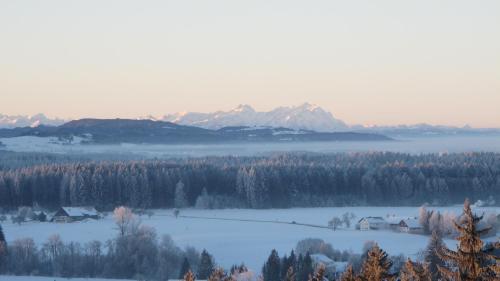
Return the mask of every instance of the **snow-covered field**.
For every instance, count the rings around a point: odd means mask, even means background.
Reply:
[[[410,139],[398,139],[398,141],[391,141],[371,142],[367,141],[359,142],[299,142],[289,143],[285,142],[279,143],[248,143],[199,145],[161,145],[139,144],[104,145],[81,145],[81,138],[75,138],[73,144],[62,144],[57,138],[25,136],[13,138],[0,138],[0,140],[5,146],[0,148],[1,149],[19,152],[41,152],[71,154],[121,154],[128,155],[133,154],[144,157],[188,157],[234,155],[243,156],[265,154],[276,152],[303,151],[322,153],[348,152],[383,151],[399,152],[416,154],[421,153],[462,152],[479,152],[483,151],[500,152],[500,136],[460,136],[426,137]]]
[[[25,276],[6,276],[0,275],[0,281],[127,281],[129,280],[121,279],[111,279],[91,278],[72,278],[70,279],[58,277],[47,277]]]
[[[200,250],[204,248],[213,254],[218,264],[224,267],[229,267],[233,264],[243,262],[255,270],[259,270],[272,249],[276,248],[281,255],[293,249],[298,241],[305,238],[320,238],[330,243],[337,249],[360,252],[365,241],[376,240],[380,246],[391,254],[399,254],[414,255],[426,246],[428,240],[427,236],[386,231],[358,231],[353,228],[334,231],[327,229],[287,224],[191,218],[174,218],[171,210],[156,210],[152,217],[141,216],[143,224],[155,227],[159,237],[165,234],[170,234],[179,246],[193,246]],[[366,216],[385,216],[390,213],[399,216],[418,216],[418,207],[347,207],[345,208],[307,208],[256,210],[245,209],[207,210],[190,209],[181,211],[181,215],[220,218],[280,221],[326,225],[328,220],[345,212],[353,212],[359,218]],[[31,237],[40,245],[52,234],[60,234],[63,240],[84,242],[94,240],[104,241],[113,237],[117,234],[112,216],[108,215],[105,219],[64,224],[31,222],[20,225],[13,224],[9,221],[2,224],[8,241],[18,238]],[[476,212],[500,212],[500,207],[477,208]],[[436,209],[460,213],[461,205]],[[454,240],[447,240],[448,244],[453,245]]]

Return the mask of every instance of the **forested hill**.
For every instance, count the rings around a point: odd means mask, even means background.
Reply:
[[[407,154],[387,153],[359,153],[353,154],[318,155],[304,154],[286,154],[269,157],[221,157],[160,161],[135,161],[81,162],[46,164],[0,171],[0,206],[6,208],[36,204],[53,208],[63,205],[94,205],[100,208],[110,209],[118,204],[141,208],[154,208],[194,206],[208,208],[240,207],[261,208],[303,206],[378,205],[419,205],[423,203],[447,204],[460,203],[466,196],[472,200],[492,198],[500,203],[500,154],[486,153],[412,156]]]
[[[192,126],[184,126],[169,122],[148,120],[116,119],[83,119],[71,121],[58,127],[51,126],[44,126],[7,129],[0,129],[0,138],[7,138],[27,136],[46,137],[55,137],[70,143],[74,137],[83,138],[85,143],[104,144],[136,143],[143,144],[167,144],[208,143],[249,142],[279,142],[302,141],[388,141],[392,139],[379,134],[348,132],[318,132],[307,130],[297,130],[286,128],[262,127],[227,127],[216,130],[205,129]]]

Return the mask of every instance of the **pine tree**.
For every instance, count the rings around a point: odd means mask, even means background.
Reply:
[[[0,243],[6,243],[5,234],[4,236],[3,230],[1,224],[0,227]]]
[[[428,264],[428,268],[431,274],[433,280],[438,280],[440,276],[438,266],[445,266],[445,264],[438,255],[438,254],[445,246],[440,233],[435,231],[434,230],[425,251],[424,261]]]
[[[296,279],[294,270],[293,266],[290,266],[288,269],[284,278],[284,281],[295,281]]]
[[[183,261],[179,275],[180,277],[178,278],[183,279],[186,274],[191,270],[191,267],[188,259],[185,257]]]
[[[352,265],[350,265],[346,268],[345,272],[342,275],[340,279],[342,281],[356,281],[357,279],[353,269]]]
[[[388,258],[388,254],[384,251],[377,245],[375,245],[367,252],[367,257],[363,264],[359,278],[363,281],[373,281],[390,280],[394,280],[395,276],[389,272],[392,265],[392,261]]]
[[[5,264],[6,264],[7,252],[7,245],[4,233],[3,232],[1,224],[0,227],[0,272],[1,274],[4,270]]]
[[[211,274],[214,270],[214,264],[212,256],[205,250],[203,250],[201,254],[200,264],[198,268],[198,278],[201,279],[207,279]]]
[[[183,280],[186,281],[195,281],[196,277],[195,279],[195,276],[191,270],[190,270],[184,275]]]
[[[276,250],[273,249],[267,261],[264,266],[262,271],[263,277],[265,281],[279,281],[281,280],[280,275],[280,264],[281,262],[278,254]]]
[[[282,280],[284,279],[290,266],[288,258],[286,254],[285,254],[281,260],[281,265],[280,267],[281,271],[280,275]]]
[[[431,281],[431,275],[429,271],[428,265],[420,264],[422,263],[412,262],[409,258],[404,265],[401,271],[400,278],[401,281]]]
[[[209,281],[233,281],[233,277],[231,276],[227,276],[223,269],[221,268],[216,268],[209,277],[208,280]]]
[[[184,208],[188,206],[188,202],[187,197],[185,190],[185,186],[182,181],[179,181],[176,185],[174,199],[174,204],[176,208]]]
[[[445,280],[462,281],[480,281],[499,280],[500,276],[498,272],[498,262],[500,259],[498,256],[491,255],[495,247],[485,250],[480,236],[488,232],[491,228],[478,229],[478,223],[482,220],[483,216],[477,216],[473,214],[468,199],[464,204],[464,213],[460,223],[455,222],[455,227],[458,231],[459,235],[457,239],[459,243],[457,251],[455,251],[445,248],[438,254],[442,260],[447,263],[450,267],[438,266],[440,273]]]
[[[297,277],[297,281],[305,281],[309,279],[309,277],[314,271],[312,263],[312,259],[309,253],[308,251],[303,259],[301,254],[300,256],[299,254],[298,268]]]
[[[314,275],[309,277],[309,281],[323,281],[325,277],[326,268],[324,264],[320,264],[316,269]]]

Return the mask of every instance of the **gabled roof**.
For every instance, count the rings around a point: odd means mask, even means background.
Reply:
[[[384,219],[390,224],[400,224],[401,221],[404,220],[417,219],[414,217],[408,217],[400,216],[390,215],[392,216],[388,216]]]
[[[386,223],[386,221],[381,217],[364,217],[359,220],[359,222],[360,222],[364,220],[368,221],[370,223]]]
[[[410,228],[422,228],[422,227],[419,222],[419,220],[415,219],[405,219],[407,220],[403,220],[400,222],[404,222],[405,225]]]
[[[67,216],[74,217],[93,216],[97,216],[98,214],[94,207],[60,207],[69,215]]]
[[[322,263],[326,265],[333,263],[334,261],[325,255],[323,254],[314,254],[310,255],[312,260],[317,263]]]

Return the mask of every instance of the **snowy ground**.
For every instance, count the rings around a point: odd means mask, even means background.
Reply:
[[[142,216],[142,222],[156,229],[159,237],[164,234],[168,234],[181,246],[191,245],[200,250],[204,248],[213,254],[218,264],[227,268],[233,264],[243,262],[255,270],[259,270],[272,249],[276,248],[281,255],[293,249],[298,241],[305,238],[320,238],[330,243],[337,249],[360,252],[365,241],[376,240],[382,248],[392,254],[414,255],[426,246],[428,240],[427,236],[384,231],[358,231],[353,228],[334,231],[327,229],[288,224],[190,218],[174,218],[171,210],[157,210],[152,217]],[[345,208],[304,208],[261,210],[238,209],[222,210],[202,210],[190,209],[181,211],[181,215],[220,218],[279,221],[326,225],[328,220],[345,212],[354,212],[358,218],[366,216],[385,216],[390,213],[399,216],[418,216],[418,207],[347,207]],[[92,240],[106,241],[117,234],[112,217],[108,216],[98,221],[89,221],[65,224],[31,222],[20,225],[13,224],[9,221],[2,224],[8,241],[18,238],[31,237],[40,245],[52,234],[60,234],[63,240],[84,242]],[[435,208],[443,211],[453,211],[460,214],[461,206]],[[479,212],[493,212],[500,213],[500,207],[475,209]],[[448,239],[447,243],[452,246],[454,241]]]
[[[71,279],[56,277],[46,277],[24,276],[6,276],[0,275],[0,281],[127,281],[129,280],[121,279],[110,279],[90,278],[71,278]]]
[[[128,155],[133,154],[143,157],[188,157],[234,155],[244,156],[266,154],[277,152],[302,151],[325,153],[346,152],[385,151],[419,154],[417,153],[461,152],[481,151],[500,152],[500,136],[459,136],[425,137],[410,139],[398,139],[398,141],[388,141],[372,142],[368,141],[356,142],[331,142],[257,143],[218,144],[206,145],[159,145],[137,144],[107,145],[80,145],[81,138],[75,138],[73,144],[62,144],[57,138],[25,136],[13,138],[0,138],[0,140],[5,146],[0,149],[21,152],[40,152],[74,154],[119,154]]]

